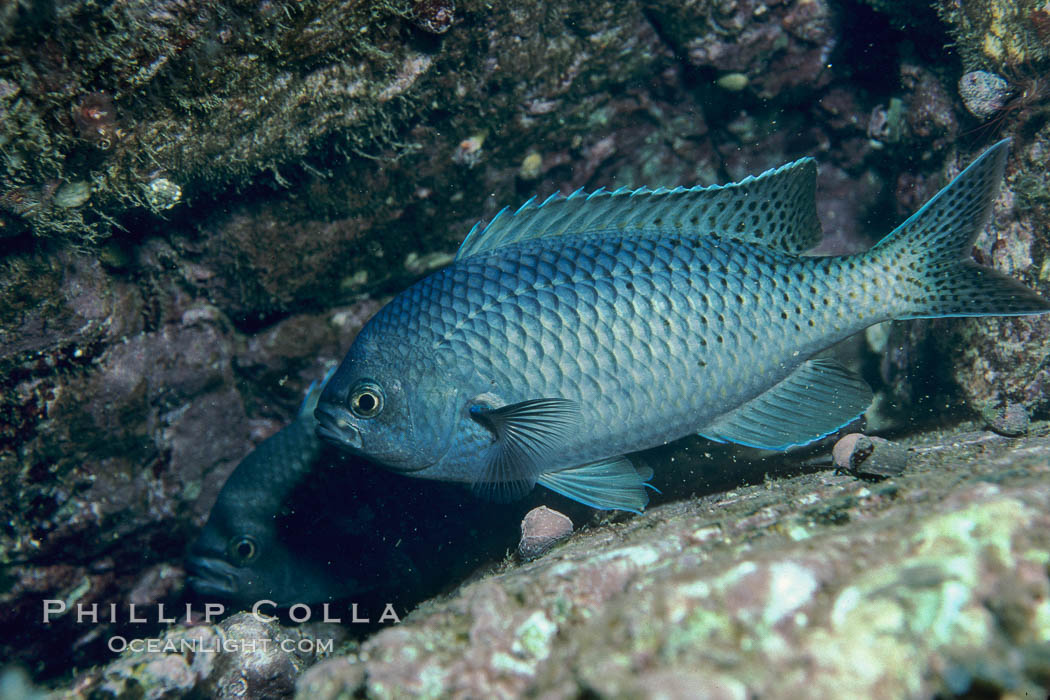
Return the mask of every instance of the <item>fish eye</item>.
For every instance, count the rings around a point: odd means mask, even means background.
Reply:
[[[352,412],[358,417],[364,419],[372,418],[378,415],[383,409],[383,396],[381,391],[378,386],[370,383],[360,386],[350,394],[349,405]]]
[[[254,538],[249,536],[240,536],[231,540],[228,548],[230,556],[233,560],[241,565],[247,564],[257,557],[259,550],[258,546]]]

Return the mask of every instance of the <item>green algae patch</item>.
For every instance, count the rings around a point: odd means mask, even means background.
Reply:
[[[538,661],[544,661],[550,654],[550,647],[552,639],[557,631],[557,625],[553,622],[541,611],[537,611],[530,616],[515,632],[516,639],[511,650],[520,656]]]

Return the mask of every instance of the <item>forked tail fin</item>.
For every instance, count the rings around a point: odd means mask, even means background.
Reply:
[[[894,318],[903,319],[960,316],[1016,315],[1040,314],[1050,311],[1050,303],[1019,282],[993,269],[976,264],[969,256],[975,241],[987,222],[1003,176],[1010,142],[1005,138],[987,150],[919,210],[872,248],[868,255],[880,264],[903,272],[907,282],[898,292],[901,296],[902,309]]]

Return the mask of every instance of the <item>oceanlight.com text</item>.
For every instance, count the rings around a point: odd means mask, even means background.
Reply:
[[[334,639],[288,639],[276,640],[264,638],[260,639],[183,638],[177,639],[139,638],[128,639],[122,636],[114,636],[108,640],[108,649],[116,654],[129,650],[135,653],[194,653],[265,653],[276,647],[287,653],[297,652],[306,654],[331,653],[334,647]]]

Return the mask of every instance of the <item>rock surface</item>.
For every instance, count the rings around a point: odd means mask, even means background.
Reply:
[[[239,613],[216,624],[176,627],[157,638],[117,637],[113,649],[125,649],[120,658],[107,666],[81,675],[67,697],[182,697],[192,695],[214,698],[285,698],[294,695],[296,680],[303,670],[325,656],[346,633],[335,625],[315,623],[287,629],[266,616]]]
[[[299,672],[317,658],[281,658],[282,694],[294,678],[297,697],[318,700],[341,697],[673,697],[704,695],[708,697],[970,697],[974,692],[1036,697],[1050,685],[1050,477],[1050,425],[1041,422],[1027,439],[1012,440],[987,432],[947,432],[916,436],[907,442],[915,455],[905,474],[873,485],[831,472],[818,472],[655,507],[642,516],[620,517],[583,528],[554,551],[529,564],[507,561],[502,570],[462,586],[445,599],[426,603],[402,621]],[[107,667],[81,677],[76,696],[129,697],[131,679],[146,677],[158,695],[163,686],[152,669],[187,664],[176,656],[125,654]],[[162,674],[170,698],[212,688],[222,668],[246,661],[214,655]],[[285,630],[242,614],[218,626],[238,638],[322,637],[333,630]],[[272,697],[250,683],[243,697]],[[167,637],[215,632],[174,629]]]
[[[987,433],[941,434],[915,440],[916,461],[905,476],[875,485],[824,472],[660,507],[640,517],[580,532],[550,556],[463,587],[452,600],[423,607],[398,627],[379,632],[347,659],[321,662],[299,680],[299,697],[330,698],[361,692],[365,697],[513,697],[526,692],[540,696],[673,697],[687,689],[714,697],[928,697],[934,694],[963,695],[980,687],[1013,694],[1038,693],[1050,682],[1050,585],[1047,568],[1050,440],[1044,423],[1039,436],[1015,442]]]

